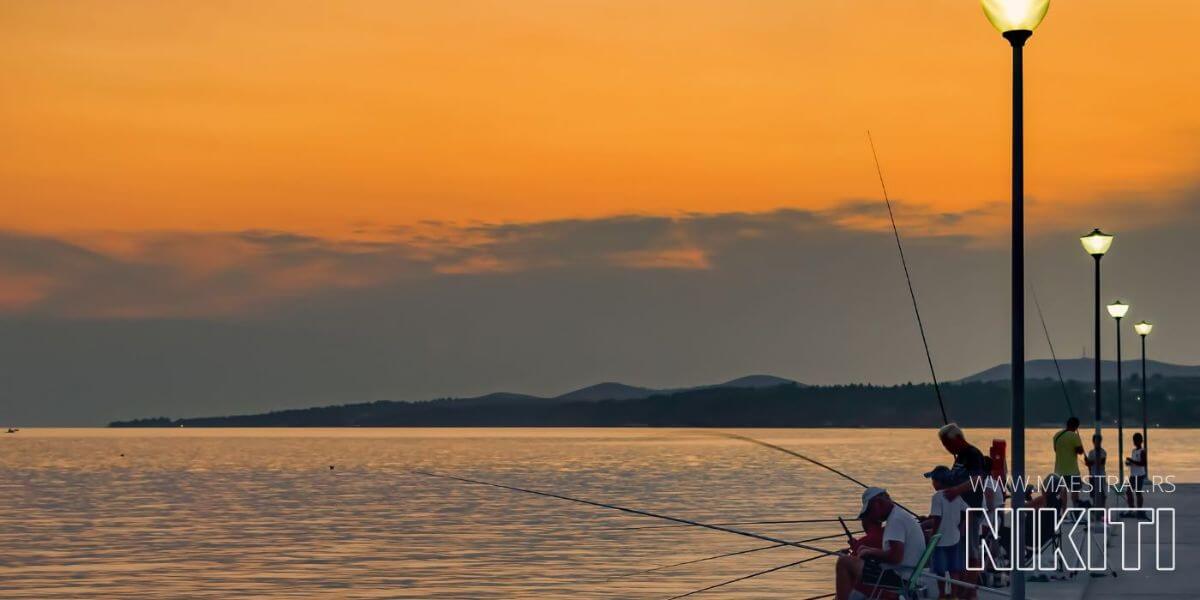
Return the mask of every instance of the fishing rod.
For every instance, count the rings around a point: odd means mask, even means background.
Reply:
[[[796,566],[825,557],[821,556],[811,557],[744,576],[729,580],[713,585],[669,598],[668,600],[676,600],[708,591],[728,585]],[[827,597],[832,594],[814,597],[821,598]]]
[[[937,377],[919,308],[901,240],[880,164],[872,136],[868,129],[867,134],[883,195],[887,208],[897,247],[907,283],[908,289],[932,379],[935,392],[941,413],[943,424],[948,424],[949,422],[939,382]]]
[[[848,527],[843,519],[839,516],[839,522],[846,536],[848,541],[853,548],[854,541],[853,534]]]
[[[784,447],[773,444],[743,435],[734,433],[714,431],[710,432],[705,431],[700,433],[744,441],[781,452],[803,460],[825,469],[846,479],[864,488],[868,488],[868,485],[849,475],[835,468],[804,455]],[[918,516],[916,513],[900,503],[892,500],[898,507],[914,516]]]
[[[634,572],[616,576],[615,578],[619,578],[630,577],[652,573],[687,565],[730,557],[748,554],[778,548],[783,547],[787,544],[771,544],[773,545],[763,546],[697,559],[661,566],[650,569]],[[841,532],[835,534],[809,538],[797,541],[803,543],[829,539],[842,536]],[[859,531],[855,533],[863,533],[863,531]]]
[[[1032,283],[1030,283],[1030,288],[1046,339],[1058,376],[1063,394],[1065,400],[1071,417],[1076,417],[1075,413],[1061,369],[1060,364],[1057,358],[1038,297]]]
[[[789,541],[769,536],[722,526],[679,518],[621,506],[566,496],[549,492],[535,490],[450,475],[417,470],[412,473],[425,476],[446,479],[526,493],[609,509],[637,515],[651,517],[752,538],[774,543],[786,545],[817,552],[823,555],[837,555],[837,552],[799,542]]]
[[[832,523],[840,521],[840,518],[820,519],[778,520],[725,522],[713,523],[716,525],[748,525],[771,524],[800,524],[823,523]],[[626,531],[671,528],[686,526],[679,524],[670,524],[666,525],[658,525],[612,528],[598,528],[602,530]]]
[[[619,575],[614,578],[621,578],[632,577],[651,573],[682,566],[724,558],[742,555],[767,550],[783,547],[785,544],[774,544],[766,546],[762,546],[719,555],[686,561],[635,572]]]
[[[676,600],[742,581],[796,566],[825,557],[823,556],[810,557],[802,560],[775,567],[737,578],[669,598],[668,600]],[[925,571],[921,576],[982,592],[1011,598],[1011,594],[1001,590],[937,575]],[[816,600],[836,595],[828,593],[807,598],[806,600]],[[1027,600],[1034,600],[1027,596]]]
[[[819,556],[812,557],[726,582],[669,599],[674,600],[718,587],[791,567],[828,556],[841,556],[841,553],[795,541],[788,541],[761,534],[659,514],[651,512],[562,495],[549,492],[535,490],[444,474],[416,470],[412,473],[435,478],[446,479],[563,500],[638,515],[666,520],[712,530],[719,531],[817,552]],[[1008,596],[1008,594],[998,590],[955,580],[930,574],[923,574],[934,579],[966,586],[976,590]]]

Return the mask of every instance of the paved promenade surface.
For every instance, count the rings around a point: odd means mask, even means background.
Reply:
[[[1146,505],[1150,507],[1172,507],[1176,509],[1176,526],[1175,541],[1176,559],[1175,570],[1168,572],[1155,570],[1156,543],[1152,528],[1146,528],[1141,543],[1142,566],[1140,571],[1120,572],[1117,578],[1090,579],[1082,597],[1086,599],[1193,599],[1200,599],[1200,484],[1180,485],[1174,493],[1167,494],[1147,495]],[[1110,536],[1109,565],[1119,567],[1121,559],[1119,536]],[[1132,562],[1137,542],[1136,536],[1130,530],[1126,536],[1126,557]]]
[[[1155,568],[1156,552],[1159,547],[1152,526],[1143,527],[1140,545],[1141,569],[1134,571],[1121,570],[1121,543],[1125,543],[1125,559],[1133,566],[1138,551],[1139,541],[1133,528],[1136,521],[1124,520],[1128,528],[1124,538],[1116,529],[1110,529],[1107,541],[1108,565],[1117,571],[1117,576],[1093,577],[1086,572],[1069,579],[1046,582],[1030,582],[1027,586],[1027,597],[1033,600],[1081,600],[1152,599],[1200,599],[1200,484],[1178,485],[1176,492],[1147,495],[1147,507],[1171,507],[1176,509],[1175,571],[1160,571]],[[1124,499],[1110,505],[1124,507]],[[993,595],[982,594],[980,598],[997,598]],[[1164,541],[1163,549],[1169,548],[1169,542]]]
[[[1123,537],[1116,529],[1111,529],[1107,541],[1109,567],[1117,571],[1117,576],[1093,577],[1087,574],[1081,574],[1065,581],[1054,581],[1042,583],[1028,583],[1026,594],[1031,600],[1066,600],[1167,599],[1200,599],[1200,484],[1178,485],[1174,493],[1147,494],[1146,505],[1152,508],[1174,508],[1176,517],[1175,530],[1175,571],[1160,571],[1156,569],[1157,540],[1152,527],[1144,527],[1140,544],[1141,570],[1125,571],[1121,569],[1121,544],[1126,545],[1124,556],[1132,565],[1139,550],[1139,541],[1133,529],[1134,520],[1126,520],[1128,531]],[[1118,500],[1115,506],[1124,506],[1124,500]]]

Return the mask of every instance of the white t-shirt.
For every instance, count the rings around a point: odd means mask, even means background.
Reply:
[[[1005,498],[1003,490],[1004,483],[998,476],[993,476],[985,482],[984,501],[984,506],[989,512],[988,517],[991,523],[998,527],[1002,527],[1002,516],[1000,512],[1005,506]],[[984,519],[980,518],[976,518],[971,524],[974,525],[976,532],[984,531],[983,526]]]
[[[893,569],[904,575],[909,575],[918,562],[926,547],[924,534],[916,518],[899,507],[894,507],[886,520],[883,535],[883,549],[887,550],[890,542],[901,542],[905,545],[901,562],[897,564],[884,563],[885,566]]]
[[[1097,450],[1094,448],[1087,453],[1087,460],[1091,463],[1089,466],[1089,473],[1093,476],[1105,476],[1106,465],[1101,465],[1097,460]],[[1107,455],[1106,451],[1102,447],[1099,451],[1100,460],[1106,462]]]
[[[961,496],[956,497],[953,501],[947,500],[943,491],[937,491],[931,498],[930,516],[937,516],[941,518],[937,533],[943,536],[939,539],[938,547],[954,546],[960,539],[960,525],[963,516],[968,506]]]
[[[984,507],[993,510],[999,509],[1004,507],[1005,501],[1003,490],[1004,483],[997,476],[993,476],[984,482]]]
[[[1133,464],[1130,471],[1131,476],[1146,476],[1146,465]],[[1145,462],[1145,448],[1136,448],[1133,449],[1131,458],[1136,461]]]

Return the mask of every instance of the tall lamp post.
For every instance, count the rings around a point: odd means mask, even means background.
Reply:
[[[1102,425],[1101,392],[1101,309],[1100,292],[1101,288],[1100,277],[1100,261],[1112,244],[1113,236],[1103,233],[1099,229],[1096,229],[1080,238],[1082,244],[1087,253],[1093,257],[1095,266],[1094,287],[1094,346],[1095,350],[1094,367],[1094,410],[1095,434],[1100,434]]]
[[[1108,313],[1116,321],[1116,362],[1117,378],[1118,446],[1119,482],[1125,482],[1124,463],[1123,411],[1122,353],[1121,346],[1121,320],[1127,313],[1130,307],[1118,299],[1107,306]]]
[[[1146,472],[1148,478],[1148,442],[1147,409],[1148,400],[1147,389],[1146,354],[1146,338],[1152,332],[1153,324],[1144,320],[1134,325],[1136,333],[1141,337],[1141,381],[1142,389],[1141,393],[1142,411],[1142,431],[1143,437],[1144,459],[1146,463]]]
[[[1015,481],[1023,481],[1025,472],[1025,370],[1024,347],[1024,216],[1023,205],[1024,183],[1023,132],[1023,47],[1043,19],[1048,9],[1049,0],[981,0],[982,7],[988,20],[1010,44],[1012,49],[1012,168],[1011,320],[1012,330],[1011,358],[1012,380],[1011,430],[1012,448],[1011,474]],[[1012,597],[1021,600],[1025,598],[1025,581],[1023,572],[1015,571],[1012,586]],[[1013,494],[1013,508],[1018,509],[1024,506],[1024,494]]]

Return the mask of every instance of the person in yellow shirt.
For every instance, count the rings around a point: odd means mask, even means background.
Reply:
[[[1081,439],[1078,433],[1079,420],[1072,416],[1067,421],[1064,429],[1055,434],[1053,441],[1055,456],[1055,474],[1065,479],[1071,494],[1073,505],[1079,506],[1080,502],[1079,493],[1082,481],[1078,460],[1078,456],[1083,455],[1084,451]]]

